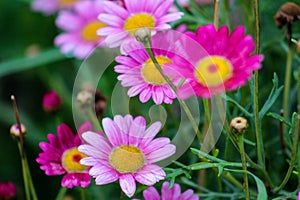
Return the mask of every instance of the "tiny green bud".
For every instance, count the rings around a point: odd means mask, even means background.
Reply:
[[[246,119],[242,117],[236,117],[232,119],[230,125],[233,130],[237,133],[239,134],[243,134],[247,128],[248,126],[248,124],[247,119]]]
[[[148,42],[150,40],[151,36],[151,32],[149,28],[143,27],[144,28],[140,28],[135,31],[134,35],[137,41],[144,43]]]

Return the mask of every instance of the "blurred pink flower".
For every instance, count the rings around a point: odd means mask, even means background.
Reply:
[[[115,66],[115,72],[122,74],[118,76],[118,80],[120,80],[123,87],[130,87],[128,94],[131,97],[138,95],[141,102],[147,102],[151,97],[156,104],[164,103],[171,104],[176,97],[176,96],[172,89],[166,82],[164,78],[157,69],[146,51],[142,43],[135,41],[132,42],[124,44],[123,49],[128,56],[118,56],[116,60],[120,65]],[[172,31],[168,31],[164,33],[160,32],[152,37],[151,42],[152,51],[162,69],[171,68],[175,65],[178,67],[185,67],[189,63],[178,55],[177,56],[178,50],[176,47],[175,43],[179,36]],[[179,82],[179,79],[173,79],[169,77],[173,82],[175,84]]]
[[[43,97],[42,104],[45,111],[50,111],[48,112],[56,111],[61,105],[61,99],[59,95],[54,91],[49,91],[45,93]]]
[[[58,11],[64,9],[71,9],[75,4],[76,3],[84,0],[33,0],[31,6],[34,11],[38,11],[44,13],[45,15],[49,15],[53,14]]]
[[[99,14],[103,12],[103,0],[97,0],[95,1],[82,1],[75,4],[73,10],[65,10],[60,12],[56,21],[56,25],[65,31],[59,35],[55,39],[55,45],[60,47],[62,52],[66,54],[71,52],[77,58],[82,59],[87,57],[91,53],[94,48],[103,44],[104,38],[96,34],[96,31],[101,28],[106,26],[106,24],[98,20],[97,17]]]
[[[190,189],[181,194],[181,188],[179,184],[173,184],[175,185],[171,188],[173,189],[169,189],[169,182],[164,182],[162,186],[161,193],[161,195],[160,196],[158,192],[154,187],[150,187],[142,192],[145,200],[161,200],[159,199],[166,200],[199,200],[199,198],[196,194],[195,196],[193,190]]]
[[[17,189],[14,183],[12,182],[0,182],[0,199],[4,199],[7,200],[11,199],[16,196],[17,190]]]
[[[97,31],[97,35],[106,36],[105,42],[111,48],[119,46],[125,41],[134,39],[134,34],[137,29],[142,28],[148,28],[152,30],[152,34],[154,34],[158,31],[166,30],[172,28],[167,22],[172,22],[180,19],[183,13],[179,12],[175,12],[168,14],[167,13],[169,9],[173,4],[174,0],[151,0],[153,1],[145,0],[124,0],[124,7],[120,6],[113,2],[105,1],[104,4],[104,9],[105,13],[100,14],[99,17],[100,20],[107,24],[107,27],[102,28]]]
[[[61,186],[71,188],[77,186],[85,187],[89,186],[90,182],[90,177],[88,173],[88,167],[80,164],[80,160],[86,156],[86,155],[78,151],[78,146],[82,144],[80,136],[83,132],[93,130],[91,122],[85,122],[78,130],[78,134],[75,136],[70,128],[65,124],[60,124],[57,129],[58,137],[53,134],[48,134],[49,143],[44,142],[40,142],[39,145],[43,151],[36,160],[40,165],[41,163],[40,169],[45,171],[46,175],[50,176],[54,176],[58,175],[65,174],[61,182]]]
[[[187,59],[193,64],[183,68],[178,67],[174,70],[184,78],[188,80],[178,91],[179,98],[187,98],[194,95],[206,98],[210,98],[212,95],[224,92],[226,90],[234,90],[245,84],[252,74],[252,72],[261,68],[261,63],[263,59],[262,55],[252,55],[255,45],[251,36],[245,34],[245,28],[241,26],[238,27],[230,34],[227,26],[223,26],[218,30],[215,29],[214,25],[210,24],[198,28],[196,33],[188,32],[185,34],[198,43],[198,46],[193,46],[190,41],[186,42],[184,48],[187,55]]]
[[[155,184],[157,182],[164,179],[166,175],[162,168],[152,163],[163,160],[175,153],[175,146],[170,143],[170,139],[165,137],[153,139],[159,131],[161,127],[161,122],[155,122],[146,129],[146,120],[141,116],[134,118],[130,115],[123,117],[117,114],[112,121],[110,118],[104,118],[102,122],[106,138],[99,134],[92,132],[87,132],[82,135],[87,144],[79,146],[79,151],[89,156],[80,161],[83,165],[91,166],[89,173],[94,178],[97,185],[104,185],[118,180],[123,191],[128,197],[132,197],[136,190],[136,181],[142,184],[150,186]]]

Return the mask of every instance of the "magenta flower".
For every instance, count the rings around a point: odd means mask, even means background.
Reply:
[[[145,200],[161,200],[159,199],[166,200],[199,200],[199,197],[196,195],[194,195],[193,190],[190,189],[181,194],[181,188],[179,184],[173,184],[175,185],[171,188],[173,189],[169,189],[169,182],[164,182],[162,186],[161,193],[161,195],[159,195],[158,191],[153,187],[149,187],[149,188],[143,191],[143,196]]]
[[[154,138],[162,126],[160,122],[155,122],[146,129],[146,120],[141,116],[134,118],[130,115],[123,117],[117,114],[112,121],[110,118],[104,118],[102,122],[106,138],[99,134],[92,132],[87,132],[82,135],[87,144],[79,146],[79,151],[89,156],[81,160],[80,163],[84,165],[91,166],[89,173],[94,178],[97,185],[104,185],[118,180],[123,191],[128,197],[132,197],[136,190],[136,181],[142,184],[150,186],[155,184],[157,182],[164,179],[166,175],[162,168],[157,165],[153,164],[166,158],[175,153],[175,146],[171,144],[169,138]]]
[[[17,190],[17,189],[14,183],[10,181],[11,182],[1,182],[0,185],[0,199],[7,199],[5,200],[11,199],[16,196]]]
[[[75,4],[76,3],[84,0],[33,0],[31,6],[33,10],[41,12],[45,14],[45,15],[49,15],[53,14],[58,11],[64,9],[71,9]]]
[[[102,44],[104,38],[96,34],[96,31],[101,28],[107,25],[97,19],[98,15],[103,12],[103,2],[100,0],[95,1],[85,1],[79,2],[75,5],[73,10],[66,10],[60,12],[56,21],[56,25],[60,28],[66,31],[55,38],[55,45],[61,48],[62,53],[69,53],[73,52],[74,56],[80,59],[82,59],[88,56],[94,48]]]
[[[45,111],[49,111],[49,112],[57,110],[61,105],[61,99],[59,95],[54,91],[49,91],[45,93],[43,97],[42,104]]]
[[[61,182],[61,186],[71,188],[77,186],[85,187],[89,186],[90,182],[90,177],[88,173],[88,167],[80,164],[80,160],[86,156],[86,155],[78,151],[78,146],[82,144],[82,142],[79,135],[86,131],[92,130],[92,125],[90,122],[86,122],[80,127],[76,136],[75,136],[70,128],[66,124],[62,124],[57,128],[58,136],[56,136],[53,134],[48,134],[49,143],[44,142],[40,142],[39,146],[43,151],[36,160],[40,165],[41,163],[40,169],[45,171],[46,175],[53,176],[65,174]]]
[[[199,44],[198,46],[193,45],[187,40],[185,49],[188,55],[187,59],[193,64],[183,68],[177,68],[175,69],[180,75],[189,81],[178,90],[179,97],[186,98],[195,95],[206,98],[210,98],[212,95],[224,92],[226,90],[234,90],[243,85],[244,85],[251,76],[252,72],[261,68],[262,55],[252,55],[255,45],[251,36],[247,35],[245,37],[245,28],[241,26],[238,27],[230,34],[227,26],[223,26],[218,30],[215,29],[214,25],[210,25],[202,26],[197,29],[196,33],[189,32],[185,34],[188,36]],[[205,51],[208,53],[203,53]]]
[[[174,0],[151,0],[153,1],[145,0],[124,0],[124,7],[120,6],[113,2],[108,1],[104,2],[104,11],[106,12],[99,15],[99,20],[100,20],[107,24],[107,27],[102,28],[97,31],[98,35],[106,36],[105,43],[110,47],[116,47],[121,45],[124,41],[133,39],[134,34],[137,29],[142,28],[147,28],[151,29],[153,34],[157,31],[160,31],[172,28],[167,22],[172,22],[180,19],[183,13],[179,12],[174,12],[167,15],[167,12],[173,4]]]
[[[145,49],[142,43],[135,41],[127,44],[124,44],[123,49],[128,56],[120,56],[115,59],[120,65],[115,66],[115,72],[122,74],[118,76],[118,80],[120,80],[123,87],[130,87],[127,94],[131,97],[138,95],[141,102],[147,102],[151,97],[156,104],[166,103],[171,104],[176,97],[174,92],[157,69]],[[164,33],[161,32],[152,37],[151,42],[152,51],[162,69],[168,68],[172,69],[175,65],[180,68],[184,68],[188,63],[187,61],[177,54],[180,50],[177,49],[175,43],[181,35],[180,33],[176,33],[172,31],[168,31]],[[181,80],[169,77],[175,85]]]

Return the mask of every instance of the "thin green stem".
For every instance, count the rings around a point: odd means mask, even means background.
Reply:
[[[283,117],[286,119],[288,119],[289,115],[289,102],[290,84],[291,76],[292,64],[293,50],[291,46],[289,46],[289,49],[287,55],[286,67],[285,76],[284,88],[283,97]],[[284,127],[284,132],[282,133],[286,134],[288,130],[288,128],[285,124]]]
[[[30,200],[31,199],[30,192],[30,186],[29,182],[28,177],[26,166],[26,162],[25,157],[26,156],[21,157],[21,161],[22,167],[23,178],[25,190],[26,200]],[[18,146],[21,156],[22,154],[22,148],[20,143],[18,140]]]
[[[259,96],[258,71],[255,71],[254,74],[254,113],[255,129],[256,137],[257,149],[258,163],[265,168],[264,148],[263,147],[263,137],[261,131],[261,126],[259,116]],[[255,53],[258,54],[260,50],[260,26],[259,7],[259,0],[253,0],[254,11],[255,23],[255,38],[256,48]]]
[[[38,200],[37,196],[33,182],[30,170],[27,159],[25,161],[27,171],[28,181],[29,179],[30,190],[33,200]]]
[[[216,29],[218,29],[219,19],[220,5],[220,0],[215,0],[214,5],[214,25]]]
[[[94,112],[93,111],[91,106],[87,106],[86,110],[88,114],[88,116],[93,125],[95,131],[96,130],[102,130],[101,125],[100,127],[100,123],[97,118]]]
[[[244,144],[244,134],[242,133],[237,136],[238,141],[238,145],[240,150],[242,165],[243,170],[246,171],[247,171],[247,166],[245,153]],[[246,196],[246,200],[250,200],[250,194],[249,189],[248,176],[246,172],[245,172],[243,176],[244,178],[244,188]]]
[[[163,77],[167,83],[175,93],[177,97],[176,88],[176,87],[172,82],[163,72],[161,67],[155,57],[151,49],[150,43],[149,41],[144,43],[145,48],[149,55],[156,68]],[[187,116],[190,121],[195,132],[199,141],[199,142],[203,142],[203,138],[198,128],[198,126],[190,110],[185,102],[179,98],[177,98],[179,102]]]
[[[84,188],[80,188],[81,200],[85,200],[86,199],[85,196],[85,189]]]
[[[56,200],[63,200],[64,197],[67,191],[67,188],[65,187],[61,187],[58,194],[56,198]]]

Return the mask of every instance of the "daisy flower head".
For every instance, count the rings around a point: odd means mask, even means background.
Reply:
[[[168,182],[164,182],[162,186],[161,192],[161,196],[158,192],[154,187],[150,187],[147,189],[143,191],[143,196],[145,200],[161,200],[159,199],[168,200],[199,200],[199,198],[196,194],[195,196],[193,190],[189,189],[183,193],[181,195],[181,188],[179,184],[174,184],[172,188],[170,190],[169,187],[170,183]]]
[[[56,21],[56,25],[64,31],[64,32],[57,36],[54,41],[55,45],[60,47],[62,52],[66,54],[72,52],[76,58],[82,59],[87,57],[96,46],[102,45],[104,38],[96,34],[96,32],[98,29],[106,26],[106,24],[98,20],[97,17],[99,14],[103,12],[103,5],[101,0],[97,0],[95,1],[85,1],[79,2],[75,5],[73,10],[65,10],[60,12]]]
[[[116,61],[120,64],[115,67],[115,71],[120,74],[118,77],[123,87],[130,87],[127,94],[131,97],[138,95],[141,102],[147,102],[151,97],[156,105],[162,103],[171,104],[176,97],[176,94],[168,84],[165,79],[157,69],[149,56],[142,43],[135,41],[132,42],[124,44],[123,51],[129,56],[117,56]],[[172,69],[174,65],[180,68],[185,67],[190,64],[183,57],[184,55],[180,53],[181,49],[177,47],[177,42],[183,34],[170,30],[165,32],[160,32],[153,36],[150,41],[151,49],[162,70],[169,71],[166,69]],[[180,79],[169,76],[167,77],[176,85],[179,83]]]
[[[86,132],[82,134],[82,136],[86,144],[79,146],[79,151],[89,156],[80,161],[81,164],[91,166],[89,173],[94,178],[97,185],[104,185],[119,180],[120,186],[122,190],[128,197],[132,197],[136,190],[136,181],[142,184],[150,186],[154,185],[157,182],[164,179],[166,175],[162,168],[154,163],[162,160],[174,154],[176,147],[172,144],[170,144],[170,139],[163,137],[154,139],[161,127],[161,122],[155,122],[146,129],[146,122],[144,118],[140,116],[133,118],[130,114],[123,117],[117,114],[112,121],[110,118],[104,118],[102,122],[103,128],[107,138],[99,134],[92,132]]]
[[[192,64],[183,69],[184,68],[178,68],[174,69],[182,76],[188,80],[178,91],[178,96],[182,98],[187,98],[194,95],[205,98],[210,98],[212,95],[221,93],[227,90],[234,90],[246,83],[251,76],[252,72],[261,68],[261,63],[263,59],[263,55],[251,55],[255,48],[255,44],[251,36],[245,34],[245,28],[241,26],[238,27],[230,34],[227,26],[224,26],[217,30],[212,24],[198,27],[196,33],[188,32],[185,34],[198,43],[198,47],[194,46],[190,47],[188,42],[185,43],[186,47],[185,49],[189,60]],[[198,54],[199,49],[204,50],[208,53],[205,54]]]
[[[175,0],[124,0],[124,5],[122,6],[115,4],[117,3],[106,1],[104,3],[104,9],[105,13],[100,14],[98,18],[103,22],[107,24],[107,27],[102,28],[97,31],[98,35],[106,36],[105,42],[108,46],[112,48],[120,46],[123,42],[127,41],[128,42],[134,38],[134,34],[137,29],[142,28],[149,28],[152,32],[153,35],[158,31],[166,30],[172,27],[166,23],[176,21],[182,17],[183,13],[179,12],[175,12],[167,14],[168,11],[173,4]]]
[[[71,9],[75,4],[76,3],[84,0],[34,0],[31,5],[32,9],[32,10],[41,12],[46,15],[50,15],[53,14],[58,11],[64,9]]]
[[[90,182],[90,177],[88,173],[88,167],[83,165],[79,162],[82,158],[86,157],[86,155],[78,151],[78,146],[82,144],[82,142],[79,136],[82,133],[89,130],[92,130],[92,124],[89,122],[85,122],[78,130],[78,134],[75,136],[70,128],[65,124],[59,125],[57,129],[58,135],[50,134],[47,136],[49,143],[45,142],[40,142],[39,146],[43,151],[36,160],[40,165],[40,169],[45,171],[46,175],[53,176],[65,174],[62,179],[61,184],[64,188],[65,187],[71,188],[77,186],[85,187],[89,186]]]

